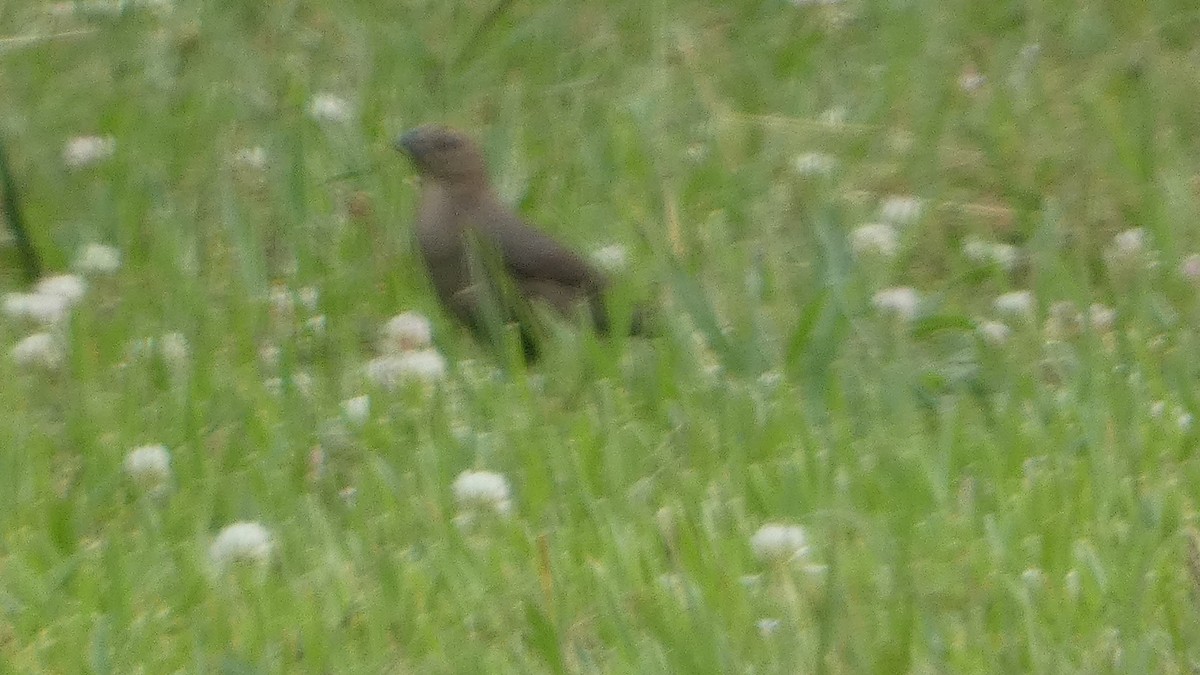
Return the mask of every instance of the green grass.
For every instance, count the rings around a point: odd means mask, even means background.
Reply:
[[[1113,3],[854,0],[799,8],[787,2],[672,0],[618,3],[456,2],[180,3],[168,10],[129,1],[121,12],[83,1],[66,13],[21,0],[0,3],[0,125],[34,239],[50,270],[65,270],[82,244],[102,240],[122,250],[122,270],[94,280],[66,330],[68,363],[53,373],[19,367],[6,353],[34,327],[0,316],[0,653],[9,672],[1190,672],[1200,663],[1200,551],[1194,552],[1197,432],[1176,419],[1196,410],[1198,290],[1176,273],[1181,259],[1199,249],[1200,12],[1183,0]],[[646,298],[659,309],[660,335],[608,344],[565,331],[539,366],[509,369],[439,311],[412,248],[415,180],[390,140],[403,129],[434,120],[464,127],[482,139],[501,192],[532,220],[584,251],[623,241],[634,264],[621,275],[622,302]],[[379,325],[410,308],[430,315],[450,372],[440,386],[381,391],[362,376]],[[865,260],[847,239],[891,195],[918,195],[924,206],[892,259]],[[257,520],[271,531],[276,547],[265,569],[214,570],[208,548],[223,526]],[[467,469],[502,472],[513,486],[513,514],[463,521],[451,485]],[[974,329],[1000,293],[1026,287],[1037,296],[1036,316],[999,348],[980,341]],[[1048,340],[1042,324],[1056,300],[1116,307],[1115,328]],[[808,565],[760,562],[749,539],[766,522],[798,523],[809,533]],[[171,448],[172,476],[165,495],[144,494],[122,469],[127,451],[154,442]],[[63,165],[63,144],[85,133],[115,137],[114,156],[85,170]],[[914,286],[926,299],[909,324],[879,315],[871,297],[886,286]],[[1012,271],[970,263],[961,247],[970,236],[1017,245],[1022,260]],[[191,353],[182,368],[130,351],[136,340],[175,331],[186,336]],[[277,285],[319,288],[318,308],[290,317],[273,314],[264,298]],[[1105,262],[1114,234],[1139,226],[1153,251],[1121,268]],[[354,111],[346,123],[314,122],[307,107],[321,91],[347,99]],[[0,246],[0,289],[24,289],[17,249]],[[837,157],[831,176],[799,175],[793,159],[814,150]],[[370,392],[372,416],[361,428],[341,421],[341,400]],[[230,157],[251,145],[266,148],[265,169],[241,167]],[[987,79],[973,94],[958,83],[971,67]],[[302,328],[310,314],[326,316],[323,333]],[[278,346],[277,366],[259,353]]]

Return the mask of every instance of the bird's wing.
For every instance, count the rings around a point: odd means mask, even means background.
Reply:
[[[551,237],[525,224],[514,214],[508,212],[495,218],[495,222],[483,230],[493,246],[497,247],[506,269],[520,281],[532,280],[554,282],[592,293],[604,287],[604,276],[579,255]]]
[[[564,316],[571,316],[584,308],[588,308],[594,326],[601,332],[607,332],[609,323],[602,292],[606,284],[604,276],[581,257],[549,236],[523,223],[515,214],[506,211],[501,214],[495,214],[485,223],[473,228],[477,238],[476,265],[489,272],[482,277],[489,280],[489,296],[502,300],[500,304],[525,325],[536,325],[534,305],[546,305]]]

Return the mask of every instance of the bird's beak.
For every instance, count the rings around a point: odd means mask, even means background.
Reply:
[[[418,136],[418,130],[414,129],[408,131],[396,139],[394,143],[395,149],[411,156],[416,155],[415,148]]]

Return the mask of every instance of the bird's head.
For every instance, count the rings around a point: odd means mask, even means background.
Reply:
[[[486,173],[485,160],[480,149],[468,136],[455,130],[438,125],[426,125],[407,131],[395,141],[396,149],[408,155],[420,174],[434,180],[450,182],[469,181],[482,181]]]

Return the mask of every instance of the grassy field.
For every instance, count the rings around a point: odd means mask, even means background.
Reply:
[[[1200,257],[1200,13],[1192,3],[923,0],[539,2],[230,2],[0,0],[0,128],[47,273],[81,273],[28,296],[11,241],[0,245],[0,484],[0,659],[12,673],[319,672],[1192,673],[1200,664],[1200,554],[1196,531]],[[439,310],[412,248],[415,178],[390,143],[401,130],[435,120],[468,129],[483,141],[501,192],[531,220],[586,252],[624,245],[620,298],[658,307],[659,336],[606,343],[564,329],[544,361],[526,370],[480,348]],[[380,329],[405,310],[430,316],[435,346],[418,376],[402,361],[379,383]]]

